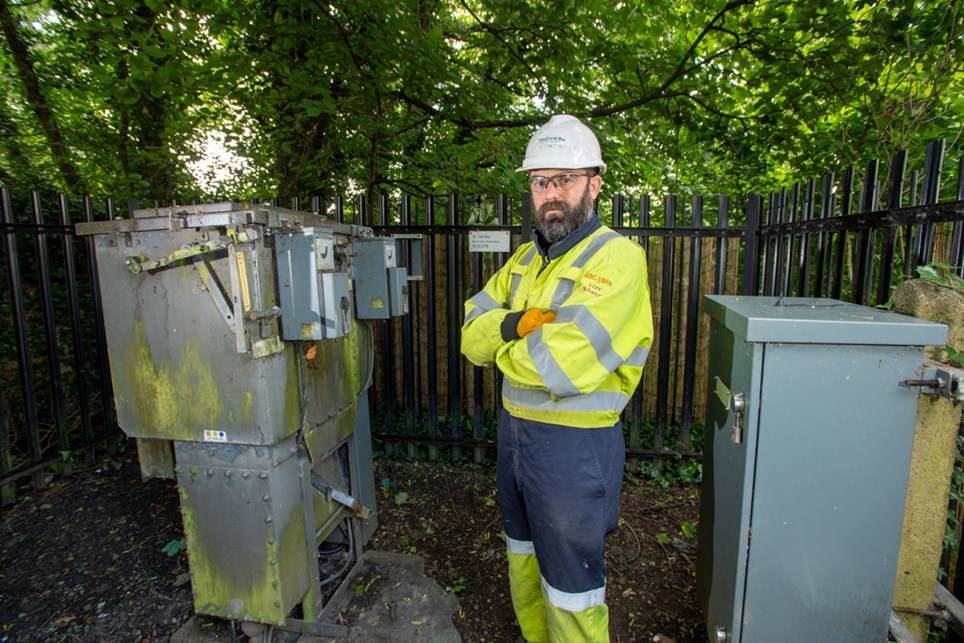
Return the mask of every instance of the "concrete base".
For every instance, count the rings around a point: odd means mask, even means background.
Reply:
[[[458,601],[424,573],[424,560],[419,556],[372,551],[368,551],[326,606],[319,620],[323,623],[349,624],[345,635],[336,637],[275,631],[272,643],[297,641],[301,643],[395,643],[399,641],[433,643],[460,643],[461,639],[451,619],[458,609]],[[232,639],[227,621],[196,615],[171,637],[171,643],[225,643]],[[359,603],[365,607],[351,607],[351,600],[370,590]]]

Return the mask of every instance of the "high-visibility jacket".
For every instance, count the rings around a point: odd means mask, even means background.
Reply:
[[[586,428],[613,426],[638,384],[654,336],[645,255],[641,246],[603,225],[594,217],[586,224],[596,228],[557,258],[551,248],[548,256],[534,243],[523,244],[480,292],[466,302],[462,338],[462,352],[472,363],[481,366],[495,365],[504,373],[503,406],[514,416],[544,422]],[[503,341],[501,324],[509,313],[534,307],[557,312],[556,318],[520,340]]]

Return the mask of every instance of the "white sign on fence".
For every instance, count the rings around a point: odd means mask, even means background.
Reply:
[[[510,252],[510,231],[476,231],[469,231],[469,248],[470,252]]]

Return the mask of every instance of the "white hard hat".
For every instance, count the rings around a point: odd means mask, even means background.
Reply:
[[[553,115],[549,121],[538,129],[530,139],[522,166],[517,168],[516,172],[547,168],[571,169],[590,168],[599,168],[600,173],[605,173],[607,166],[602,159],[600,146],[594,132],[572,115]]]

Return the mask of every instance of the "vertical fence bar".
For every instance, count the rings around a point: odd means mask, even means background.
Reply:
[[[830,244],[831,235],[822,229],[817,236],[816,267],[814,282],[814,297],[822,297],[829,292],[829,285],[826,281],[829,271],[829,264],[832,251]],[[820,201],[819,218],[828,220],[832,215],[833,190],[834,176],[831,172],[823,175]]]
[[[612,198],[612,227],[620,228],[624,226],[624,195],[620,193],[615,193]]]
[[[645,378],[643,378],[631,401],[632,406],[629,438],[630,450],[636,452],[640,451],[643,417],[643,399],[645,394],[644,387]],[[651,196],[647,194],[640,197],[638,205],[638,219],[637,224],[641,231],[651,225]],[[639,242],[643,249],[648,261],[649,257],[649,235],[643,235],[639,237]],[[629,462],[630,471],[637,471],[639,464],[638,458],[632,458]]]
[[[396,399],[394,334],[393,316],[375,323],[380,324],[382,337],[382,370],[384,399],[382,405],[384,422],[383,427],[384,432],[395,436],[400,432],[395,429],[396,415],[395,403]],[[389,216],[389,198],[387,194],[380,194],[378,200],[378,210],[377,215],[380,219],[375,225],[388,226]],[[363,197],[358,198],[358,218],[363,220],[365,211]],[[390,456],[394,454],[394,445],[386,440],[385,445],[386,455]],[[370,217],[375,218],[377,213],[373,212]]]
[[[699,313],[700,305],[702,238],[695,233],[690,239],[689,274],[686,308],[684,355],[682,391],[682,403],[679,441],[682,447],[689,451],[691,446],[691,432],[693,421],[693,394],[695,386],[696,370],[697,337],[699,325]],[[692,227],[701,229],[703,218],[703,197],[697,195],[692,198]]]
[[[755,194],[749,194],[746,209],[743,263],[740,293],[746,296],[758,295],[758,276],[760,272],[760,249],[759,229],[763,203],[762,196]]]
[[[951,248],[950,263],[953,267],[953,271],[959,276],[964,277],[964,222],[958,221],[954,223],[952,235]],[[958,159],[957,194],[957,201],[964,201],[964,154]]]
[[[800,237],[799,252],[797,258],[797,278],[795,295],[801,297],[809,296],[810,286],[811,252],[812,234],[808,232],[801,232]],[[809,224],[813,219],[814,214],[815,180],[811,179],[806,182],[800,216],[800,220]]]
[[[494,393],[494,415],[496,423],[501,415],[502,405],[502,399],[501,392],[504,379],[502,372],[498,368],[494,368],[495,384]],[[508,195],[504,194],[500,194],[496,202],[496,215],[500,225],[508,225],[510,221],[510,203]],[[495,253],[495,260],[494,271],[498,271],[505,265],[507,258],[506,253]],[[507,256],[511,256],[511,252]]]
[[[473,438],[480,441],[483,436],[484,398],[484,383],[485,369],[479,366],[472,366],[473,380]],[[478,292],[483,288],[484,258],[484,252],[471,252],[472,272],[472,293]],[[473,457],[476,464],[484,463],[484,448],[477,446],[474,450]],[[479,206],[481,202],[479,195],[474,196],[474,205]]]
[[[921,203],[923,205],[933,205],[938,203],[945,146],[944,138],[927,145]],[[917,255],[917,265],[923,265],[932,261],[934,253],[935,234],[936,224],[926,224],[922,226]]]
[[[6,225],[4,238],[8,280],[11,297],[11,306],[17,350],[20,379],[24,409],[24,414],[31,465],[40,462],[43,456],[40,440],[37,402],[34,387],[34,369],[29,347],[26,324],[26,317],[15,234],[12,227],[14,223],[13,209],[10,194],[7,188],[0,186],[0,221]],[[43,470],[39,470],[31,474],[34,488],[44,488]]]
[[[905,242],[904,255],[904,279],[912,277],[915,273],[917,265],[917,244],[922,230],[921,226],[915,226],[908,229]],[[909,205],[914,206],[919,205],[918,194],[919,171],[913,170],[911,174],[910,186]]]
[[[721,234],[716,241],[716,262],[714,280],[714,294],[724,294],[726,289],[728,236]],[[728,196],[718,196],[718,211],[717,226],[719,230],[724,231],[729,228],[729,210],[730,200]]]
[[[882,305],[890,299],[890,290],[892,281],[898,231],[898,227],[889,227],[883,233],[881,249],[878,286],[875,305]],[[907,156],[906,150],[898,150],[892,157],[888,180],[888,186],[887,209],[892,210],[902,207],[903,191],[903,179],[906,168]]]
[[[447,328],[448,332],[448,401],[450,424],[450,437],[454,439],[462,439],[461,414],[461,356],[459,348],[460,341],[461,299],[459,284],[461,262],[460,251],[461,241],[460,236],[453,228],[458,225],[458,195],[450,194],[448,201],[446,224],[452,229],[447,236],[448,246],[447,284],[448,308]],[[462,454],[460,445],[452,445],[451,450],[453,463],[461,460]]]
[[[75,237],[70,230],[70,221],[68,204],[66,195],[59,194],[59,221],[68,231],[62,236],[69,315],[71,327],[73,364],[83,440],[88,445],[95,439],[90,417],[90,391],[86,375],[86,341],[83,333],[78,288],[78,279],[74,247]],[[91,445],[84,451],[85,463],[89,465],[94,463],[96,453]]]
[[[412,436],[416,434],[416,380],[414,328],[417,298],[413,295],[414,287],[417,282],[408,280],[404,295],[407,301],[407,309],[410,314],[403,315],[400,321],[402,334],[402,355],[403,373],[402,382],[404,405],[403,413],[406,433]],[[402,226],[410,226],[412,221],[412,198],[408,195],[404,195],[401,202],[399,219]],[[411,270],[413,263],[412,243],[403,241],[401,243],[406,266]],[[407,449],[409,457],[414,458],[417,454],[416,442],[408,442]],[[399,249],[397,244],[395,253],[400,254]]]
[[[436,245],[438,238],[435,232],[435,202],[431,195],[425,198],[425,222],[428,227],[426,249],[425,290],[426,326],[427,406],[426,412],[429,436],[433,438],[438,437],[438,359],[437,336],[436,287],[435,276],[437,267],[436,262]],[[434,441],[429,447],[429,460],[438,461],[439,451]]]
[[[109,434],[116,428],[114,423],[115,415],[113,411],[113,394],[110,373],[106,340],[105,321],[103,315],[102,295],[100,290],[99,273],[96,258],[94,236],[92,235],[86,238],[87,258],[87,264],[89,268],[91,296],[91,306],[94,319],[95,335],[95,348],[98,366],[100,392],[102,407],[102,426],[105,434]],[[93,204],[90,198],[85,196],[83,201],[84,221],[89,223],[94,221],[94,213]],[[108,220],[114,219],[115,214],[113,201],[108,198],[106,205]],[[108,452],[112,453],[114,448],[113,443],[108,443]]]
[[[42,206],[39,193],[35,191],[31,193],[31,206],[33,221],[37,228],[35,239],[39,288],[51,397],[51,410],[55,431],[58,451],[65,453],[71,449],[66,424],[66,405],[62,371],[58,347],[56,321],[57,315],[53,300],[50,257],[47,235],[43,230],[44,224]],[[70,475],[71,468],[69,460],[65,465],[65,474]]]
[[[768,296],[777,294],[777,285],[779,281],[779,269],[780,263],[778,255],[779,238],[768,231],[763,234],[762,270],[763,274],[763,295]],[[769,226],[778,222],[778,208],[779,198],[776,192],[771,191],[768,195],[764,219],[765,225]]]
[[[833,262],[833,271],[831,279],[831,298],[840,299],[842,295],[843,276],[846,253],[848,245],[847,230],[839,230],[837,234]],[[840,217],[849,216],[852,197],[854,169],[851,165],[844,173],[842,179],[840,202]]]
[[[673,312],[674,273],[675,261],[674,257],[676,240],[671,231],[676,227],[677,205],[677,195],[668,195],[665,202],[665,227],[672,233],[664,237],[662,263],[661,302],[659,340],[659,350],[657,370],[657,390],[654,447],[658,452],[663,450],[666,430],[668,423],[668,408],[670,396],[670,373],[673,320]]]
[[[853,293],[852,301],[864,305],[868,305],[872,288],[875,241],[875,232],[869,227],[858,231],[855,235],[855,247]],[[879,160],[874,160],[867,163],[862,184],[858,209],[858,213],[868,213],[875,211],[878,198],[878,188]]]
[[[783,281],[782,292],[790,297],[794,294],[795,272],[798,268],[799,260],[798,256],[799,250],[802,245],[801,234],[789,232],[782,245],[786,250],[786,257],[783,263],[785,273]],[[781,220],[785,222],[797,222],[800,216],[800,182],[795,182],[792,187],[789,196],[784,192],[782,196],[784,197]]]

